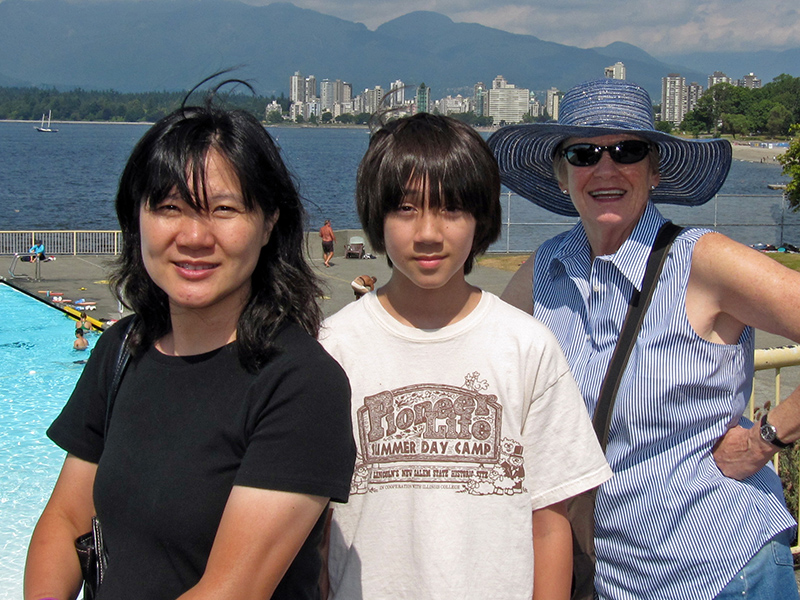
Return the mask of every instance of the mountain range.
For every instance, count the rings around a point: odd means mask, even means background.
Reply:
[[[705,86],[712,71],[722,70],[735,79],[753,71],[765,84],[780,73],[799,74],[800,48],[780,53],[672,55],[659,60],[634,45],[617,42],[601,48],[583,49],[469,23],[457,23],[436,12],[416,11],[390,21],[371,31],[364,25],[281,2],[257,7],[233,0],[204,0],[84,2],[61,0],[7,0],[0,2],[0,85],[113,90],[124,92],[187,90],[210,74],[227,67],[239,66],[235,76],[249,80],[261,95],[288,94],[290,76],[295,72],[351,82],[355,93],[379,85],[387,89],[394,80],[431,86],[434,98],[457,93],[471,96],[473,84],[482,80],[487,86],[500,73],[512,84],[540,92],[554,86],[564,91],[580,81],[602,76],[604,68],[620,60],[625,64],[628,78],[644,86],[658,103],[662,76],[676,72]]]

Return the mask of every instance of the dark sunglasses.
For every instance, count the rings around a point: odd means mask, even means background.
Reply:
[[[625,140],[612,145],[600,146],[589,143],[579,143],[573,144],[561,150],[561,154],[571,165],[579,167],[593,166],[600,161],[603,151],[607,151],[612,160],[619,164],[634,164],[644,159],[650,151],[652,145],[648,142],[639,140]]]

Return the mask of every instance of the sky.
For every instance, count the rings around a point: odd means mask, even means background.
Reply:
[[[514,33],[533,35],[540,39],[583,48],[603,46],[616,41],[626,42],[641,48],[654,56],[665,56],[697,51],[725,51],[781,50],[800,47],[800,0],[517,0],[367,0],[288,0],[295,5],[351,21],[360,22],[373,29],[392,19],[416,10],[426,10],[444,14],[456,22],[476,23]],[[275,0],[244,0],[252,4],[268,4]]]

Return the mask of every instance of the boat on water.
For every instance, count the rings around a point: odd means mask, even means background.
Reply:
[[[787,185],[785,184],[767,184],[767,188],[774,190],[785,190],[787,189]]]
[[[43,113],[40,127],[36,127],[36,131],[43,132],[51,133],[58,132],[58,129],[51,128],[51,121],[52,111],[50,110],[47,116],[47,123],[45,127],[45,116]]]

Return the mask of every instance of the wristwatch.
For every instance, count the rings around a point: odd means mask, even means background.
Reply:
[[[765,414],[760,421],[760,433],[761,437],[764,441],[782,449],[792,446],[792,444],[781,441],[777,436],[777,432],[775,427],[767,421],[767,414]]]

